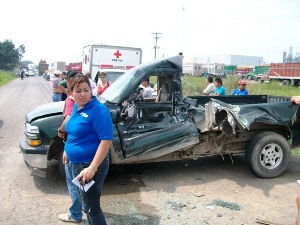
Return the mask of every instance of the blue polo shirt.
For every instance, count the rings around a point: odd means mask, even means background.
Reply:
[[[217,87],[215,91],[216,94],[223,96],[225,96],[226,92],[224,86],[219,86],[221,87]]]
[[[79,110],[75,102],[72,113],[66,125],[66,131],[68,136],[67,141],[65,145],[65,150],[69,160],[73,163],[91,162],[94,157],[101,140],[113,140],[113,134],[112,121],[110,112],[106,106],[99,102],[95,96],[94,96],[91,101]]]
[[[248,95],[248,91],[246,89],[242,90],[241,90],[238,88],[232,91],[232,95]]]

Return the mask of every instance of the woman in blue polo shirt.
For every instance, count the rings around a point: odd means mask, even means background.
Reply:
[[[78,188],[78,192],[82,202],[83,211],[87,214],[89,224],[98,225],[106,224],[105,218],[100,206],[100,198],[104,181],[108,171],[109,165],[109,149],[112,143],[113,138],[112,121],[110,111],[93,96],[88,77],[81,75],[74,76],[74,78],[70,87],[70,90],[75,102],[72,113],[66,125],[66,131],[68,135],[67,141],[65,145],[65,151],[69,160],[69,165],[71,168],[73,178],[77,178],[83,185],[93,180],[95,182],[87,192]]]

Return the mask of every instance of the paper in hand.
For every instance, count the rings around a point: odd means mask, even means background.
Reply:
[[[96,181],[92,180],[88,183],[87,183],[83,186],[81,185],[77,177],[73,179],[72,182],[73,183],[78,187],[85,192],[87,192],[89,189],[95,182]]]

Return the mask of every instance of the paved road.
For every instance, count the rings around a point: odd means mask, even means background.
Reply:
[[[298,157],[293,157],[288,170],[283,176],[269,180],[260,179],[254,176],[247,168],[241,157],[235,157],[232,165],[229,157],[211,157],[193,161],[187,161],[137,165],[111,168],[104,186],[104,192],[101,203],[109,225],[126,224],[176,225],[186,224],[190,225],[207,224],[256,224],[256,218],[258,218],[279,224],[294,224],[296,215],[295,202],[295,197],[299,187],[295,181],[299,176],[300,169]],[[57,220],[58,213],[66,211],[70,202],[65,182],[59,175],[57,162],[49,162],[49,171],[46,179],[35,176],[26,168],[19,150],[18,142],[23,132],[24,118],[25,113],[41,104],[51,102],[51,94],[49,82],[40,77],[36,76],[23,79],[17,79],[4,87],[0,87],[0,182],[0,224],[13,225],[31,225],[66,224]]]

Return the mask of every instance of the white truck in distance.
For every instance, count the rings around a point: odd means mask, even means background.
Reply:
[[[99,45],[94,44],[92,45],[88,45],[83,48],[83,53],[82,70],[85,74],[85,72],[90,72],[92,76],[92,79],[94,79],[98,71],[102,69],[129,69],[138,65],[141,64],[142,58],[142,48],[127,47],[121,46]]]
[[[30,63],[29,65],[28,63],[28,76],[34,76],[35,74],[35,64]]]

